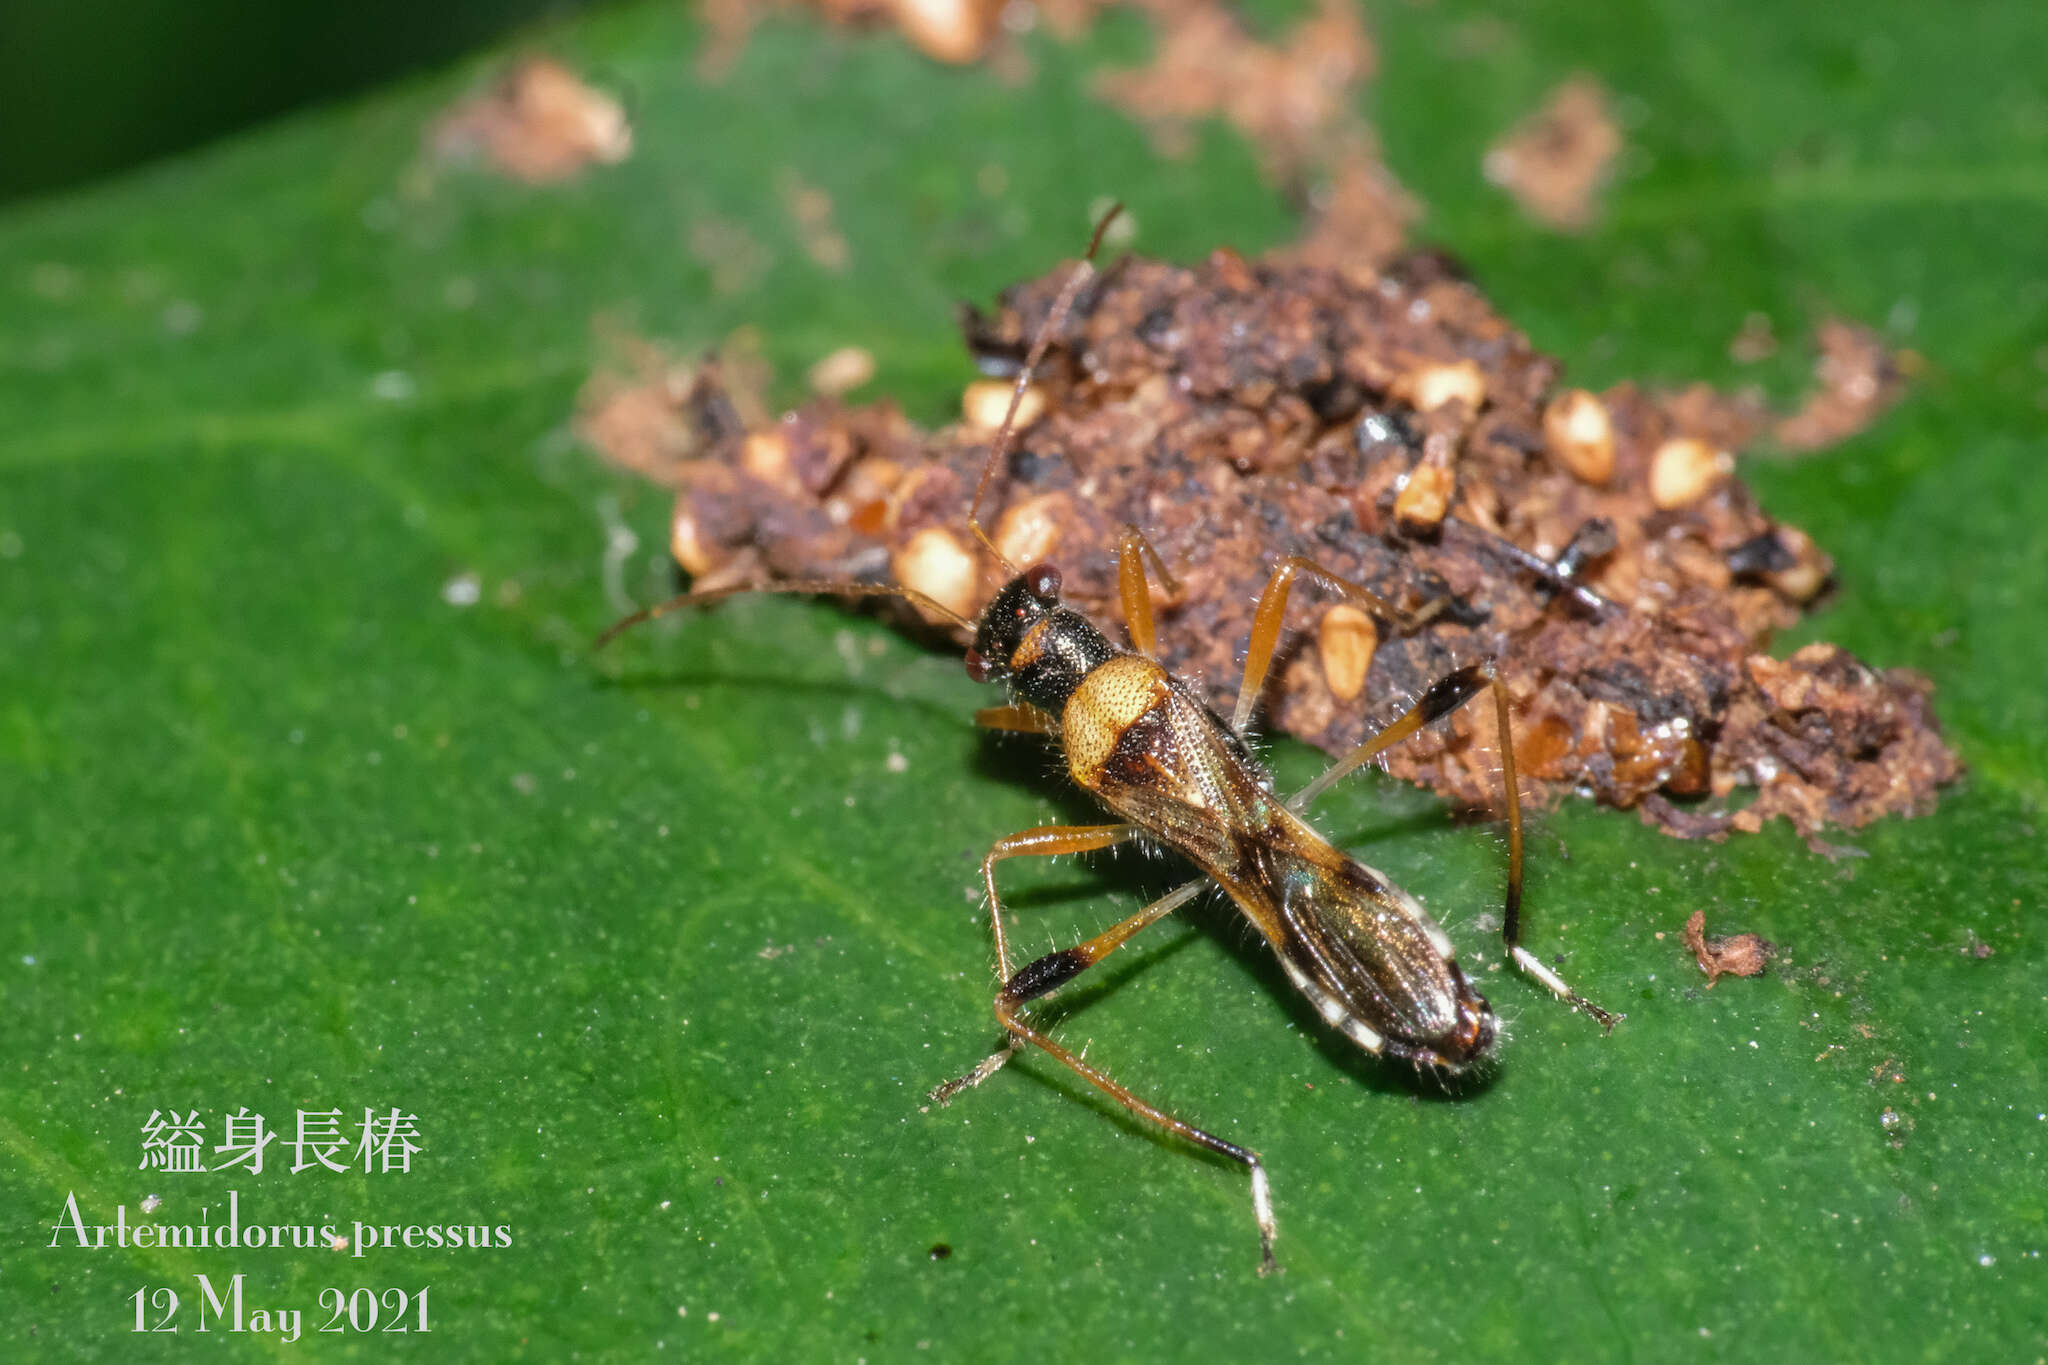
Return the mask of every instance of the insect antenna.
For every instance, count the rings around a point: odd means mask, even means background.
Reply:
[[[624,617],[605,630],[593,643],[593,651],[600,650],[625,631],[678,610],[710,603],[732,596],[748,593],[812,594],[845,597],[893,596],[906,600],[972,633],[976,623],[950,609],[923,592],[899,585],[823,580],[800,580],[763,584],[746,584],[687,592]]]
[[[1022,365],[1003,420],[991,446],[969,512],[969,526],[976,538],[1013,576],[1021,572],[992,542],[978,515],[995,470],[1007,457],[1014,442],[1016,417],[1030,381],[1081,292],[1097,273],[1093,262],[1109,227],[1124,210],[1120,201],[1109,208],[1097,222],[1081,262],[1059,292]],[[670,613],[745,593],[813,594],[853,598],[891,596],[905,600],[973,634],[977,623],[916,589],[900,585],[821,580],[804,580],[761,584],[745,584],[686,592],[621,618],[595,638],[592,651],[601,650],[622,633]]]
[[[1122,202],[1116,202],[1098,220],[1082,260],[1062,288],[1030,348],[1018,373],[1005,415],[991,446],[970,509],[969,526],[976,538],[1013,576],[1020,572],[997,547],[986,532],[979,516],[980,508],[996,469],[1006,458],[1014,442],[1015,421],[1027,389],[1055,334],[1061,329],[1079,293],[1097,274],[1094,261],[1108,228],[1123,211]]]

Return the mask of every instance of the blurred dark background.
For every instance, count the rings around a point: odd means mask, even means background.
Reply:
[[[592,0],[143,0],[0,0],[0,204],[87,181],[214,138],[298,107],[359,91],[407,71],[433,66],[500,36],[560,14],[593,6]]]

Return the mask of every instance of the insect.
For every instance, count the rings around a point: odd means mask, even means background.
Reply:
[[[1059,989],[1212,884],[1221,888],[1274,951],[1288,977],[1328,1023],[1370,1053],[1454,1076],[1490,1060],[1502,1036],[1499,1019],[1459,966],[1451,940],[1407,891],[1323,839],[1302,815],[1315,798],[1377,755],[1485,693],[1495,707],[1508,825],[1508,878],[1501,931],[1512,960],[1560,999],[1611,1029],[1617,1018],[1594,1006],[1519,942],[1524,846],[1506,691],[1491,660],[1460,667],[1428,688],[1414,706],[1291,796],[1282,796],[1244,738],[1279,641],[1292,588],[1306,577],[1400,628],[1417,628],[1422,619],[1302,556],[1287,557],[1273,572],[1256,607],[1235,711],[1227,722],[1158,662],[1147,559],[1171,595],[1180,589],[1157,551],[1136,527],[1124,527],[1115,557],[1127,648],[1061,598],[1062,573],[1049,562],[1019,568],[1004,558],[983,527],[979,509],[1013,439],[1016,413],[1051,340],[1089,280],[1110,210],[1033,341],[968,511],[969,528],[1010,577],[973,621],[911,587],[882,583],[807,581],[732,586],[687,593],[619,621],[597,643],[658,615],[750,591],[902,598],[972,633],[964,664],[971,679],[1006,686],[1010,701],[976,712],[983,728],[1045,735],[1061,748],[1069,776],[1117,818],[1109,824],[1037,827],[997,840],[981,863],[1001,984],[993,1002],[1005,1045],[965,1075],[931,1092],[941,1105],[990,1078],[1024,1045],[1041,1049],[1144,1120],[1247,1168],[1261,1249],[1260,1274],[1272,1272],[1277,1229],[1267,1169],[1256,1152],[1207,1132],[1151,1103],[1035,1026],[1024,1007]],[[996,870],[1008,858],[1083,853],[1146,840],[1183,854],[1201,874],[1084,942],[1013,967]],[[1555,589],[1574,589],[1570,571],[1536,561]]]

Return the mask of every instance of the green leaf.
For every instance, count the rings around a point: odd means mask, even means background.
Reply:
[[[1236,135],[1207,126],[1183,163],[1089,93],[1093,72],[1142,58],[1150,38],[1125,14],[1074,47],[1030,37],[1031,83],[930,66],[893,38],[769,21],[721,85],[693,74],[701,27],[672,4],[622,8],[546,35],[549,49],[633,97],[635,157],[554,189],[420,170],[420,129],[489,72],[485,63],[0,218],[0,971],[13,1080],[0,1099],[0,1355],[23,1360],[183,1358],[200,1313],[197,1273],[325,1325],[321,1291],[432,1287],[434,1356],[505,1359],[1089,1357],[2024,1359],[2041,1354],[2047,1205],[2039,820],[2048,763],[2047,535],[2040,233],[2048,186],[2039,14],[1883,4],[1827,13],[1745,1],[1495,15],[1459,4],[1380,7],[1372,115],[1440,241],[1579,379],[1740,380],[1725,343],[1759,309],[1790,339],[1830,312],[1886,324],[1928,364],[1902,408],[1835,452],[1748,469],[1768,505],[1838,557],[1840,598],[1801,633],[1926,672],[1969,775],[1932,816],[1857,831],[1858,858],[1827,862],[1786,834],[1682,845],[1615,813],[1567,806],[1531,836],[1530,942],[1628,1020],[1608,1038],[1505,972],[1477,919],[1498,901],[1501,843],[1418,792],[1364,780],[1331,797],[1322,825],[1428,899],[1515,1028],[1492,1083],[1447,1097],[1333,1039],[1222,906],[1162,924],[1061,1000],[1059,1034],[1147,1096],[1265,1154],[1274,1176],[1286,1276],[1259,1281],[1245,1179],[1139,1127],[1043,1059],[1023,1059],[943,1112],[922,1097],[996,1043],[975,862],[997,834],[1085,811],[1033,745],[977,735],[958,663],[824,604],[745,600],[591,658],[615,592],[660,590],[661,500],[598,469],[567,427],[604,318],[693,350],[754,325],[784,376],[845,343],[876,353],[879,391],[936,421],[969,375],[948,310],[1075,253],[1098,194],[1131,203],[1144,252],[1193,260],[1221,241],[1261,250],[1297,227]],[[1569,72],[1590,71],[1633,110],[1628,167],[1598,228],[1569,239],[1531,227],[1477,173],[1484,146]],[[299,1109],[416,1113],[423,1144],[408,1173],[293,1172],[281,1143],[260,1175],[138,1170],[151,1111],[199,1108],[211,1127],[244,1105],[288,1129]],[[88,1221],[220,1222],[231,1189],[243,1222],[507,1226],[509,1248],[80,1249],[52,1230],[72,1193]],[[1070,943],[1168,884],[1154,863],[1017,871],[1023,949]],[[1704,988],[1678,931],[1693,909],[1784,948],[1768,976]],[[720,294],[688,242],[708,218],[739,225],[768,258],[746,289]],[[788,175],[830,193],[851,267],[812,266],[784,203]],[[132,1333],[138,1288],[181,1293],[178,1335]],[[289,1354],[248,1334],[205,1338],[213,1360]],[[322,1351],[380,1359],[392,1338],[345,1335]],[[1794,344],[1768,374],[1789,393],[1811,355]],[[1283,777],[1306,779],[1315,756],[1277,745]],[[642,547],[606,567],[618,524]]]

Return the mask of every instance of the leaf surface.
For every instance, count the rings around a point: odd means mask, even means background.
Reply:
[[[1891,417],[1822,457],[1748,466],[1766,504],[1837,556],[1841,593],[1801,634],[1925,672],[1969,774],[1931,817],[1856,832],[1861,857],[1828,862],[1779,828],[1717,846],[1670,841],[1615,813],[1568,805],[1531,835],[1530,942],[1627,1021],[1609,1038],[1496,967],[1501,842],[1419,793],[1367,779],[1330,797],[1321,824],[1427,899],[1514,1028],[1491,1083],[1447,1097],[1334,1040],[1220,905],[1167,921],[1061,997],[1059,1034],[1144,1093],[1268,1158],[1288,1274],[1259,1282],[1244,1178],[1139,1129],[1055,1067],[1025,1059],[943,1112],[922,1097],[997,1041],[975,863],[996,834],[1085,812],[1033,745],[978,736],[958,663],[824,604],[745,600],[591,658],[586,642],[618,605],[662,590],[660,499],[599,469],[568,430],[604,321],[695,351],[753,326],[782,375],[858,343],[915,418],[942,421],[969,375],[949,310],[1076,252],[1097,195],[1130,202],[1146,253],[1193,260],[1220,242],[1263,250],[1297,226],[1237,135],[1207,124],[1182,162],[1089,93],[1093,72],[1144,58],[1147,31],[1121,14],[1072,47],[1032,37],[1030,84],[930,66],[895,40],[769,21],[718,85],[694,74],[701,27],[675,5],[625,7],[548,33],[548,48],[633,97],[635,157],[547,191],[422,166],[420,129],[490,71],[484,62],[0,219],[0,854],[8,900],[0,962],[15,1079],[0,1098],[0,1352],[12,1359],[182,1358],[186,1336],[130,1333],[137,1287],[192,1284],[243,1272],[250,1301],[318,1311],[322,1288],[432,1286],[433,1354],[457,1359],[838,1358],[1089,1356],[1693,1359],[2032,1358],[2044,1338],[2043,870],[2034,854],[2048,762],[2047,550],[2039,236],[2048,189],[2038,15],[1883,4],[1831,15],[1747,1],[1493,16],[1466,5],[1383,6],[1371,114],[1440,240],[1578,380],[1742,381],[1726,342],[1758,310],[1789,340],[1762,375],[1782,397],[1803,385],[1811,326],[1832,313],[1887,325],[1928,367]],[[1572,71],[1590,71],[1623,101],[1631,149],[1601,224],[1580,238],[1534,228],[1478,175],[1486,144]],[[294,1172],[281,1142],[261,1175],[138,1170],[150,1111],[199,1108],[213,1126],[243,1105],[288,1128],[298,1109],[417,1113],[424,1143],[408,1174]],[[507,1226],[510,1248],[341,1251],[52,1248],[68,1193],[88,1218],[220,1219],[232,1188],[247,1222]],[[1099,859],[1015,872],[1023,950],[1073,942],[1171,883],[1158,862]],[[1691,911],[1781,945],[1770,975],[1705,988],[1678,934]],[[830,194],[850,267],[814,266],[785,203],[791,179]],[[712,219],[762,248],[754,277],[722,293],[689,242]],[[291,1349],[247,1333],[208,1344],[217,1360]],[[324,1350],[380,1359],[394,1338],[347,1335]],[[1315,756],[1277,744],[1282,780],[1307,780]]]

